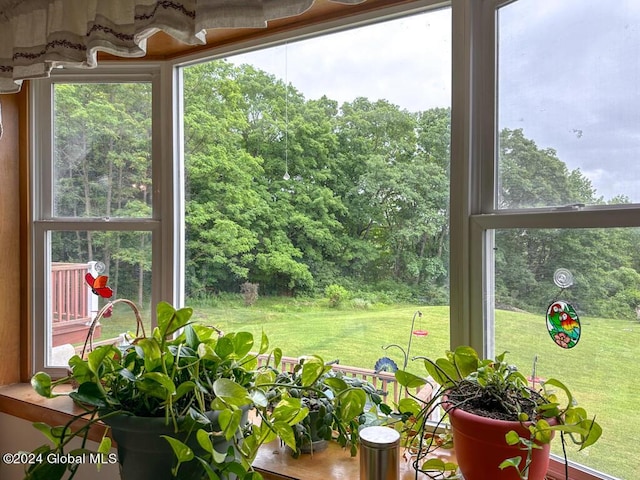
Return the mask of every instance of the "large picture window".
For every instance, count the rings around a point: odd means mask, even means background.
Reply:
[[[489,356],[508,350],[516,363],[531,367],[531,376],[568,378],[579,401],[596,414],[604,430],[601,442],[572,456],[572,479],[634,479],[640,465],[630,445],[640,433],[640,418],[635,413],[634,361],[639,352],[640,256],[637,251],[640,216],[637,125],[640,97],[637,66],[640,12],[634,2],[622,2],[616,10],[604,2],[571,0],[453,0],[450,7],[418,12],[438,2],[407,3],[407,16],[358,18],[358,31],[332,23],[331,33],[305,30],[302,38],[266,37],[265,44],[231,46],[151,66],[136,64],[78,72],[53,72],[51,79],[33,81],[33,367],[63,370],[62,344],[77,349],[83,329],[106,300],[89,289],[84,275],[108,274],[110,290],[141,305],[146,326],[153,325],[153,307],[160,299],[194,306],[198,317],[224,330],[264,331],[286,356],[320,353],[327,360],[372,370],[383,355],[401,363],[384,345],[412,343],[412,353],[435,356],[464,342]],[[560,295],[577,309],[583,334],[575,347],[566,350],[548,330],[544,312]],[[124,311],[116,311],[100,328],[101,339],[116,337],[131,327]],[[561,293],[552,278],[559,267],[572,271],[575,283]],[[72,327],[81,332],[73,338],[60,336]]]
[[[341,364],[373,370],[385,355],[402,367],[403,355],[381,348],[391,344],[408,345],[415,311],[423,313],[417,328],[426,333],[412,342],[413,355],[441,352],[450,344],[448,318],[451,23],[450,8],[401,18],[186,67],[184,71],[185,231],[186,300],[224,330],[241,325],[257,334],[263,329],[288,357],[315,353]]]
[[[482,248],[472,248],[472,264],[484,266],[471,274],[477,288],[484,285],[483,300],[477,306],[487,314],[473,322],[483,322],[486,349],[499,354],[508,350],[518,365],[532,365],[526,374],[543,382],[545,377],[567,378],[574,386],[577,403],[597,412],[604,429],[602,442],[582,452],[569,452],[571,462],[578,467],[570,478],[635,478],[640,464],[631,451],[624,453],[628,439],[637,437],[640,419],[629,406],[634,402],[633,359],[638,355],[640,272],[637,250],[640,215],[636,158],[640,144],[636,141],[637,105],[640,101],[635,64],[639,44],[635,29],[627,28],[640,22],[640,10],[629,2],[614,11],[600,2],[517,0],[498,7],[485,2],[484,28],[497,31],[496,70],[479,67],[476,72],[484,81],[484,92],[494,97],[497,122],[480,123],[475,127],[496,139],[478,148],[482,196],[477,205],[479,214],[472,216],[476,241]],[[547,324],[546,311],[558,300],[571,304],[581,321],[578,342]],[[572,285],[562,290],[554,281],[554,274],[564,268],[573,274]],[[487,41],[485,55],[491,52],[493,42]],[[488,108],[485,121],[493,114]]]

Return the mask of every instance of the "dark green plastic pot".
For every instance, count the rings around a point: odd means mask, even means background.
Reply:
[[[170,480],[175,478],[170,471],[177,461],[168,441],[161,437],[163,435],[172,436],[184,442],[192,448],[196,454],[203,451],[197,442],[195,432],[175,432],[172,424],[166,425],[165,418],[149,417],[140,417],[122,414],[109,417],[103,420],[112,429],[112,436],[117,444],[121,480]],[[201,479],[205,471],[199,461],[195,459],[180,466],[177,479]],[[222,436],[214,439],[214,447],[217,452],[225,452],[230,445]],[[217,411],[206,413],[213,425],[214,430],[219,430]],[[247,422],[248,407],[244,412],[243,423]]]

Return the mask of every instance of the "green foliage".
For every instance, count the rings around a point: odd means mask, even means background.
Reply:
[[[192,298],[237,291],[243,282],[260,283],[263,294],[321,294],[326,286],[336,282],[374,304],[407,301],[434,304],[448,304],[450,109],[444,107],[409,113],[386,101],[357,98],[341,105],[326,97],[308,101],[295,87],[253,67],[218,60],[185,69],[184,98],[186,205],[185,209],[187,294]],[[150,85],[128,84],[56,85],[56,214],[81,217],[151,216],[150,122]],[[509,229],[496,231],[496,298],[500,306],[535,311],[545,308],[555,292],[550,277],[559,265],[572,270],[577,280],[567,300],[579,300],[579,313],[635,318],[640,296],[638,281],[629,279],[624,269],[639,271],[638,232],[632,229],[576,230]],[[580,170],[569,170],[553,149],[539,147],[520,130],[503,130],[499,140],[500,209],[604,203]],[[143,305],[150,294],[150,234],[146,232],[60,232],[52,237],[52,257],[55,261],[82,262],[96,258],[106,263],[112,289],[120,296],[134,297]],[[287,157],[291,180],[282,179]],[[629,202],[623,196],[610,201]]]
[[[188,68],[185,75],[185,118],[187,181],[187,248],[189,261],[188,292],[195,296],[200,292],[235,291],[240,280],[259,282],[265,293],[309,292],[317,285],[326,286],[325,280],[344,275],[360,279],[375,271],[371,279],[387,278],[390,270],[396,279],[423,286],[435,280],[445,284],[445,263],[430,254],[446,252],[447,159],[441,132],[448,134],[448,110],[439,110],[420,119],[426,129],[415,139],[417,117],[382,100],[374,104],[363,98],[339,108],[336,102],[326,98],[306,101],[295,88],[247,65],[235,67],[221,60]],[[283,181],[284,157],[288,155],[291,180]],[[218,217],[229,223],[214,223]],[[285,125],[285,96],[288,120]]]
[[[331,284],[326,287],[324,291],[324,295],[329,301],[329,305],[333,307],[337,307],[341,305],[345,300],[349,298],[349,294],[348,290],[340,285],[335,284]]]
[[[138,338],[130,345],[120,349],[110,345],[99,346],[84,359],[74,356],[70,361],[71,375],[55,382],[45,373],[39,372],[32,379],[33,388],[44,397],[55,397],[54,386],[73,379],[78,388],[66,394],[89,411],[90,422],[73,433],[72,426],[82,415],[75,417],[64,427],[50,427],[44,424],[35,425],[53,443],[53,447],[43,446],[36,451],[56,452],[62,456],[68,450],[70,440],[77,436],[85,441],[91,423],[124,413],[141,417],[160,417],[173,426],[176,434],[197,436],[198,442],[204,449],[204,453],[195,455],[183,438],[166,437],[177,459],[172,473],[179,476],[181,464],[193,461],[202,463],[206,474],[214,471],[219,478],[226,478],[229,471],[244,475],[248,471],[260,445],[278,436],[295,451],[293,426],[307,416],[307,407],[283,401],[273,406],[269,401],[282,393],[273,381],[279,372],[268,364],[258,369],[256,355],[268,353],[269,339],[263,334],[258,346],[251,333],[241,331],[219,336],[216,329],[192,323],[192,308],[176,309],[164,302],[157,305],[158,325],[149,337]],[[78,465],[67,465],[63,468],[44,462],[28,467],[26,479],[63,478],[66,472],[72,478]],[[231,457],[219,456],[210,443],[221,433],[233,445]],[[243,412],[250,404],[262,422],[246,427],[241,421]],[[216,433],[210,420],[205,413],[209,411],[218,411],[221,432]],[[281,351],[276,348],[270,353],[273,358],[281,357]],[[307,366],[305,377],[319,375]]]
[[[582,449],[594,444],[601,437],[602,429],[594,418],[590,418],[584,408],[578,407],[572,393],[566,385],[557,379],[548,379],[544,381],[542,390],[538,391],[529,386],[528,381],[515,367],[505,362],[506,352],[493,359],[481,359],[472,347],[461,346],[452,351],[447,351],[445,356],[434,360],[426,357],[416,357],[423,362],[430,379],[424,379],[403,370],[398,370],[395,374],[398,383],[407,388],[419,386],[421,382],[428,382],[433,389],[432,395],[427,399],[419,399],[420,405],[397,404],[398,415],[405,420],[403,436],[407,445],[419,446],[418,462],[444,444],[435,441],[439,424],[434,427],[424,421],[443,406],[446,414],[457,408],[479,415],[526,423],[529,433],[528,438],[514,431],[508,432],[504,441],[511,446],[520,445],[524,454],[503,460],[500,469],[514,467],[522,479],[527,479],[533,449],[538,445],[551,443],[554,431],[567,436]],[[430,478],[440,478],[444,471],[442,465],[425,462],[420,469]]]
[[[371,383],[335,372],[319,356],[306,356],[289,372],[281,372],[276,379],[280,393],[279,398],[299,401],[301,406],[307,409],[309,414],[293,427],[296,448],[292,453],[297,457],[302,450],[310,450],[311,443],[319,440],[336,441],[343,447],[348,448],[352,457],[357,454],[359,443],[358,430],[364,426],[379,424],[384,421],[377,415],[377,409],[382,403],[382,392],[376,389]]]
[[[54,208],[56,216],[65,217],[106,218],[121,217],[151,218],[151,84],[137,83],[122,83],[56,84],[55,89],[55,202]],[[151,268],[150,232],[104,232],[59,232],[52,237],[52,260],[59,262],[74,262],[85,263],[94,259],[104,261],[111,279],[111,286],[122,295],[138,299],[141,305],[150,292],[150,285],[147,276]]]

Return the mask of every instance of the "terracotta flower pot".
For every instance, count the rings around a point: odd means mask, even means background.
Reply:
[[[527,452],[519,445],[511,446],[506,443],[505,436],[509,431],[513,430],[526,439],[530,436],[528,429],[519,422],[497,420],[476,415],[457,408],[449,410],[449,417],[453,435],[454,448],[457,462],[461,472],[466,480],[520,480],[518,473],[512,466],[501,471],[499,465],[506,459],[518,456],[523,458],[519,468],[523,468]],[[529,471],[529,480],[544,480],[549,464],[550,445],[546,444],[533,450],[532,461]]]

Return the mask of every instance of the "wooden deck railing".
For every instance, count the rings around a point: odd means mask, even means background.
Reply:
[[[57,346],[68,343],[79,343],[85,340],[88,329],[88,323],[90,323],[97,308],[97,300],[86,283],[85,277],[90,265],[86,263],[72,263],[52,262],[51,271],[52,335],[52,346]]]
[[[403,388],[401,393],[401,387],[398,383],[393,373],[385,372],[376,372],[373,370],[350,366],[341,365],[337,363],[330,365],[334,371],[340,372],[344,375],[368,381],[376,388],[384,393],[384,402],[390,405],[393,403],[397,404],[401,397],[405,398],[409,397],[409,393]],[[291,372],[299,362],[299,358],[287,357],[282,357],[280,365],[275,367],[281,371],[286,371]],[[259,366],[265,363],[268,356],[262,355],[258,357]],[[416,394],[418,393],[417,389],[413,389],[411,393]]]

